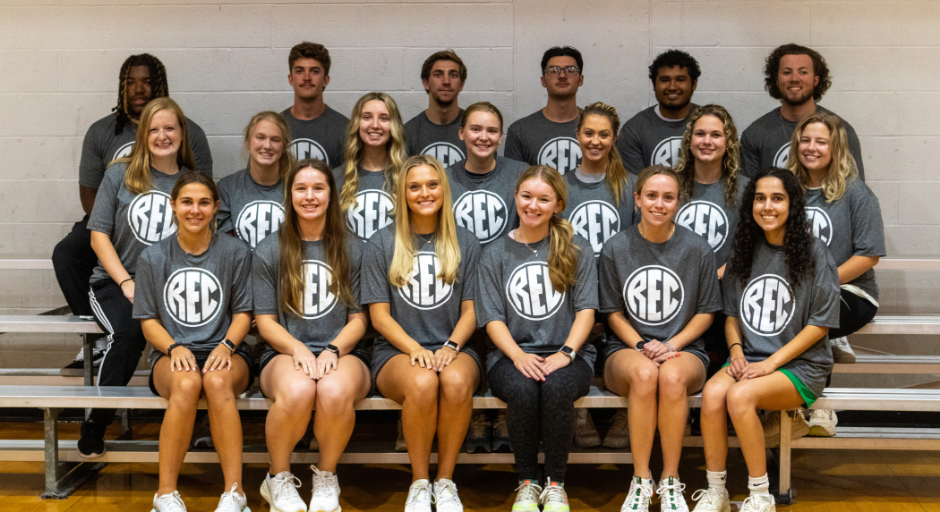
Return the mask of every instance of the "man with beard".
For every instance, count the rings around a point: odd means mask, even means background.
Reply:
[[[826,61],[819,53],[809,48],[794,44],[786,44],[775,49],[766,60],[765,72],[765,88],[772,97],[780,100],[782,105],[753,122],[743,133],[741,140],[741,155],[745,176],[752,177],[759,169],[772,166],[786,168],[790,150],[791,137],[798,122],[815,112],[827,110],[817,104],[832,84]],[[860,178],[864,181],[864,169],[858,136],[850,124],[844,120],[849,149],[856,162]]]
[[[688,118],[698,106],[690,102],[701,72],[698,62],[688,53],[672,48],[657,56],[649,67],[649,76],[654,88],[657,104],[641,111],[624,123],[616,145],[626,169],[635,174],[652,165],[663,165],[674,168],[678,161],[682,139]]]
[[[541,83],[547,90],[548,98],[546,107],[513,123],[508,129],[504,157],[534,165],[546,165],[554,168],[562,174],[576,169],[581,164],[581,151],[575,135],[577,121],[580,110],[575,102],[578,89],[583,83],[583,60],[580,52],[572,46],[550,48],[544,53],[541,63],[542,76]]]
[[[458,103],[458,97],[463,88],[467,75],[467,68],[457,54],[450,49],[433,53],[422,65],[421,75],[422,83],[428,95],[428,108],[404,124],[408,140],[408,155],[426,154],[435,157],[447,167],[465,159],[464,144],[459,138],[458,133],[463,115]]]

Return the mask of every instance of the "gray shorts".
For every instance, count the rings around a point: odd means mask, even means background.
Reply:
[[[395,356],[403,353],[382,337],[378,337],[375,341],[372,357],[371,374],[373,391],[377,393],[377,378],[381,370],[390,359]],[[483,380],[483,366],[480,358],[472,343],[468,342],[461,349],[461,353],[465,353],[471,357],[477,365],[481,377],[480,384]],[[433,352],[443,348],[443,341],[442,343],[424,347]]]

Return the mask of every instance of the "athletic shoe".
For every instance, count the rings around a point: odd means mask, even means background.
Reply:
[[[516,488],[517,494],[515,501],[512,507],[512,512],[539,512],[539,497],[542,492],[542,488],[538,485],[530,480],[526,480],[519,483],[521,484]]]
[[[84,348],[79,350],[79,351],[74,360],[63,368],[67,370],[84,370]],[[104,355],[104,349],[94,345],[92,351],[92,367],[95,368],[99,367]]]
[[[589,409],[576,408],[574,442],[577,447],[584,448],[589,448],[601,445],[601,440],[591,417]]]
[[[834,363],[845,364],[852,364],[856,362],[856,356],[848,341],[847,337],[839,337],[837,338],[830,338],[830,344],[833,356]]]
[[[106,448],[103,436],[107,426],[100,426],[85,420],[81,427],[81,433],[80,438],[77,444],[77,450],[80,457],[87,459],[91,459],[100,458],[106,452]]]
[[[655,483],[652,479],[648,483],[644,483],[640,476],[636,476],[631,480],[631,484],[625,501],[621,508],[621,512],[631,512],[635,511],[648,512],[654,491],[652,490]]]
[[[152,512],[187,512],[186,508],[177,490],[172,492],[172,493],[154,496]]]
[[[233,484],[233,485],[229,492],[223,493],[221,496],[219,504],[215,512],[251,512],[247,505],[247,500],[245,496],[236,492],[237,484]]]
[[[456,485],[452,480],[446,479],[441,479],[433,483],[433,500],[435,504],[436,512],[463,512],[464,508],[459,498]]]
[[[836,427],[838,423],[838,419],[834,410],[817,409],[811,411],[810,417],[808,422],[809,428],[808,435],[816,437],[831,437],[836,435]]]
[[[472,415],[470,424],[466,440],[466,453],[491,452],[491,442],[492,430],[491,423],[486,420],[485,412],[479,411],[474,411]]]
[[[214,446],[211,435],[211,430],[209,424],[209,417],[207,414],[202,421],[198,425],[193,434],[192,447],[195,449],[201,448],[214,449]]]
[[[660,499],[660,508],[662,512],[670,511],[681,512],[690,512],[683,495],[685,484],[680,483],[679,479],[671,476],[660,481],[660,485],[656,492]]]
[[[739,512],[775,512],[775,504],[774,497],[769,494],[757,494],[755,495],[751,495],[747,498],[743,502]]]
[[[341,507],[338,500],[340,493],[340,489],[337,475],[331,472],[323,471],[319,471],[315,466],[311,465],[313,471],[312,492],[312,496],[308,512],[341,512]]]
[[[774,447],[779,445],[780,419],[780,415],[787,412],[782,411],[770,411],[770,413],[763,422],[763,427],[765,438],[765,443],[767,447]],[[791,420],[791,439],[795,440],[806,436],[809,431],[809,426],[802,414],[802,410],[798,410]]]
[[[512,452],[512,448],[509,436],[506,416],[504,411],[500,411],[496,421],[493,425],[492,438],[492,452]]]
[[[403,433],[402,420],[400,415],[398,422],[398,431],[394,449],[399,452],[403,452],[407,451],[407,446],[404,437]]]
[[[698,489],[692,496],[692,500],[698,502],[693,511],[694,512],[731,512],[730,503],[730,498],[727,489],[723,488],[720,489],[709,487],[705,489]]]
[[[629,445],[629,429],[628,414],[626,409],[618,409],[610,423],[610,427],[603,441],[603,446],[608,448],[619,449],[626,449]]]
[[[426,479],[419,479],[411,484],[405,506],[405,512],[431,512],[432,492],[430,482]]]
[[[270,508],[270,512],[307,512],[307,504],[302,500],[297,491],[301,486],[300,480],[288,471],[284,471],[272,478],[268,473],[265,478],[261,486],[260,492],[262,496],[268,503]]]
[[[539,496],[539,500],[543,507],[543,512],[569,512],[570,508],[565,490],[563,485],[556,482],[552,482],[550,478],[546,480],[546,486]]]
[[[308,449],[311,451],[317,452],[319,449],[319,445],[318,441],[315,436],[311,435],[309,441],[308,445]]]

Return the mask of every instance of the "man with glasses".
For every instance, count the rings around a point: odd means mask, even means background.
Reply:
[[[550,48],[544,54],[541,61],[542,76],[541,82],[548,92],[547,105],[542,109],[513,123],[508,129],[505,150],[505,157],[535,165],[549,165],[563,174],[576,169],[581,163],[581,153],[575,134],[579,109],[575,101],[578,89],[583,83],[583,60],[580,52],[572,46]]]

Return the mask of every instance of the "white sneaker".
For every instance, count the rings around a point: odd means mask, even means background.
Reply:
[[[436,506],[436,512],[463,512],[464,508],[459,498],[456,485],[452,480],[446,479],[441,479],[433,483],[433,500]]]
[[[172,492],[172,493],[160,495],[155,494],[153,502],[153,507],[152,512],[187,512],[186,508],[177,490]]]
[[[411,484],[405,506],[405,512],[431,512],[432,495],[432,491],[430,483],[427,479],[419,479]]]
[[[576,410],[574,442],[576,446],[583,448],[589,448],[601,445],[601,440],[591,417],[588,409],[580,408]]]
[[[831,437],[836,435],[836,427],[838,423],[838,419],[834,410],[817,409],[812,411],[808,422],[809,428],[808,435],[816,437]]]
[[[331,472],[323,471],[319,471],[315,466],[311,465],[313,471],[312,492],[312,496],[308,512],[341,512],[341,507],[338,500],[340,493],[340,488],[338,482],[338,476]]]
[[[538,501],[543,488],[530,480],[523,480],[516,489],[517,493],[514,503],[512,507],[512,512],[539,512]]]
[[[765,443],[767,447],[775,447],[779,445],[780,420],[780,415],[787,412],[782,411],[770,411],[768,416],[763,422],[763,427],[765,438]],[[791,420],[791,439],[795,440],[806,436],[809,431],[809,427],[802,413],[802,410],[798,410],[793,416]]]
[[[251,512],[247,505],[247,500],[245,496],[236,492],[237,488],[237,484],[233,484],[232,488],[227,492],[222,494],[217,508],[215,512]]]
[[[743,502],[739,512],[775,512],[775,502],[773,496],[769,494],[759,494],[757,495],[751,495],[747,498]]]
[[[629,427],[628,414],[626,409],[618,409],[611,421],[611,425],[603,441],[603,446],[608,448],[621,449],[626,449],[629,445]]]
[[[398,421],[398,436],[396,440],[394,449],[399,452],[403,452],[407,451],[407,447],[406,442],[403,435],[403,430],[401,416]]]
[[[544,490],[540,493],[539,500],[543,507],[543,512],[570,512],[570,508],[567,496],[565,491],[563,485],[556,482],[552,482],[550,478],[548,478]]]
[[[698,490],[692,495],[692,500],[698,502],[693,511],[694,512],[731,512],[729,494],[726,488],[717,489],[712,487],[707,488]]]
[[[624,503],[621,508],[621,512],[631,512],[635,511],[648,512],[653,494],[653,487],[656,483],[652,480],[645,484],[641,478],[637,476],[631,480],[631,484]]]
[[[686,486],[680,482],[678,478],[670,476],[661,481],[657,493],[660,498],[662,512],[670,511],[681,512],[690,512],[685,500],[683,492]]]
[[[856,356],[848,341],[847,337],[839,337],[837,338],[830,338],[830,344],[833,356],[834,362],[841,364],[852,364],[856,362]]]
[[[268,502],[271,512],[307,512],[307,506],[297,492],[297,488],[301,487],[301,483],[299,479],[288,471],[284,471],[272,478],[267,474],[261,486],[260,492],[263,498]]]

